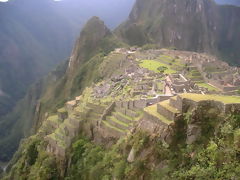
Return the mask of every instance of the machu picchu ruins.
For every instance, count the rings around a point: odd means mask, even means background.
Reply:
[[[240,4],[235,1],[239,0],[81,0],[0,0],[1,17],[0,41],[0,180],[240,180],[240,19]]]
[[[233,68],[222,62],[221,63],[213,57],[202,54],[173,50],[162,49],[158,50],[145,50],[134,48],[128,49],[117,49],[105,58],[121,57],[115,63],[117,70],[109,74],[101,81],[85,89],[81,96],[76,97],[75,99],[67,102],[64,107],[58,109],[56,114],[49,116],[40,129],[39,134],[44,135],[48,145],[46,150],[60,157],[64,157],[73,140],[81,133],[96,143],[105,144],[111,143],[123,137],[139,128],[153,133],[157,129],[159,130],[161,139],[164,143],[170,144],[172,140],[174,126],[183,120],[183,115],[196,108],[203,105],[216,108],[220,112],[224,114],[239,111],[240,107],[239,85],[239,68]],[[187,141],[190,144],[196,141],[198,135],[201,131],[198,126],[189,126]],[[103,66],[102,73],[109,73]]]

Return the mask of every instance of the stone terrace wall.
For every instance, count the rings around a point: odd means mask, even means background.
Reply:
[[[227,87],[229,86],[225,86],[223,87],[223,91],[225,91],[225,92],[239,90],[240,88],[240,86],[233,86]]]
[[[116,103],[114,102],[110,104],[104,111],[101,117],[100,121],[104,120],[104,118],[105,120],[107,116],[111,115],[111,114],[117,103],[116,101]],[[100,122],[97,124],[99,125],[102,123]]]
[[[144,112],[144,117],[142,118],[148,121],[152,121],[150,122],[155,123],[162,126],[167,126],[165,127],[169,126],[163,122],[157,117],[150,114],[146,112]]]
[[[116,107],[120,108],[131,109],[131,110],[138,109],[142,109],[146,107],[151,104],[155,104],[162,101],[167,100],[171,97],[173,96],[169,96],[163,95],[161,96],[159,96],[155,98],[149,99],[144,99],[129,101],[120,101],[116,102]]]
[[[182,108],[181,112],[183,113],[187,113],[189,109],[193,109],[193,108],[197,107],[198,103],[190,99],[184,99],[186,98],[182,99]]]

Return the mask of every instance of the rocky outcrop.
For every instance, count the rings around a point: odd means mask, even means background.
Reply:
[[[111,32],[105,25],[103,21],[102,21],[97,17],[92,17],[87,23],[83,29],[82,30],[79,38],[76,43],[75,47],[70,58],[68,72],[70,73],[75,70],[76,67],[79,67],[80,64],[85,62],[98,51],[99,46],[103,39],[108,36],[111,36]]]

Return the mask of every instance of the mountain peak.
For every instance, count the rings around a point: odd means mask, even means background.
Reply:
[[[80,62],[84,62],[88,60],[94,53],[93,54],[98,47],[100,42],[106,37],[112,34],[111,32],[101,19],[99,17],[93,16],[95,17],[90,18],[82,30],[80,34],[80,36],[77,41],[71,57],[70,59],[69,66],[70,71],[75,67],[79,65]]]

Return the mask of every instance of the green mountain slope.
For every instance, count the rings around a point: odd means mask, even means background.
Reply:
[[[1,131],[0,136],[0,149],[1,153],[0,160],[7,160],[15,150],[22,135],[26,135],[31,133],[31,129],[34,124],[33,118],[39,99],[44,93],[43,89],[49,86],[55,86],[54,82],[59,82],[55,87],[64,86],[65,72],[58,76],[53,72],[48,76],[39,81],[45,75],[59,63],[66,60],[70,55],[75,40],[79,34],[79,30],[87,19],[96,13],[105,18],[112,28],[126,16],[132,4],[127,1],[114,1],[110,0],[103,3],[97,2],[93,6],[89,7],[89,2],[71,0],[60,2],[55,2],[51,0],[11,0],[7,3],[0,3],[0,21],[1,25],[0,32],[0,127]],[[91,55],[88,54],[91,50],[85,52],[86,56],[85,62],[99,52],[104,53],[106,49],[111,50],[115,38],[113,36],[105,41],[100,42],[105,46],[103,52],[99,49]],[[51,98],[62,103],[67,98],[70,93],[67,93],[57,100],[59,89],[52,88]],[[110,15],[114,9],[122,12],[111,16]],[[57,69],[66,69],[68,65],[64,63]],[[37,80],[39,80],[33,87],[29,89],[29,86]],[[90,72],[85,72],[82,68],[81,72],[90,74]],[[85,49],[80,52],[83,52],[90,47],[84,47]],[[112,3],[112,7],[108,6],[108,3]],[[79,77],[75,82],[81,81]],[[73,87],[76,89],[81,89],[81,87]],[[56,80],[63,78],[61,82]],[[78,86],[85,86],[78,83]],[[88,7],[93,10],[85,10],[89,8]],[[93,63],[87,66],[93,66]],[[46,79],[50,79],[49,83]],[[17,102],[23,98],[19,103]]]
[[[10,111],[16,102],[24,96],[29,85],[53,69],[56,65],[65,60],[69,57],[75,41],[84,23],[91,17],[96,14],[105,19],[106,21],[112,28],[119,24],[128,14],[132,5],[133,1],[118,1],[108,0],[103,3],[92,0],[88,2],[75,0],[70,0],[58,2],[50,0],[11,0],[6,3],[0,3],[0,21],[1,25],[0,32],[0,91],[4,93],[0,93],[0,117]],[[111,8],[108,4],[112,4]],[[113,13],[114,11],[119,13]]]
[[[81,35],[77,42],[74,50],[70,59],[61,65],[54,71],[49,74],[49,75],[33,85],[27,93],[24,99],[19,102],[14,109],[13,112],[3,117],[4,121],[0,122],[0,127],[1,131],[0,136],[0,149],[1,153],[0,158],[2,160],[7,160],[17,148],[20,137],[27,136],[36,130],[45,118],[45,114],[48,112],[54,112],[57,107],[61,107],[67,100],[75,95],[80,93],[86,86],[90,85],[95,81],[102,78],[97,69],[100,64],[103,60],[105,55],[117,47],[123,46],[98,17],[94,17],[88,21],[88,22],[81,32]]]

